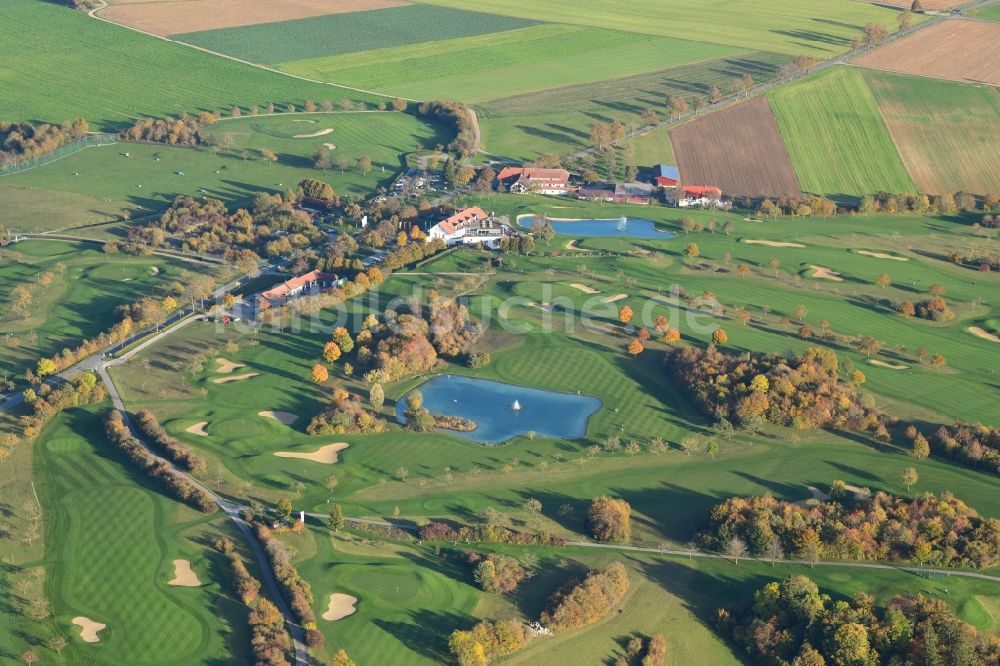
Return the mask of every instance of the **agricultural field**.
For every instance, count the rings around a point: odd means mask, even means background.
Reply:
[[[855,63],[862,66],[901,73],[972,83],[1000,85],[1000,70],[996,66],[1000,53],[1000,25],[994,22],[965,20],[948,20],[881,47],[868,52],[855,59]]]
[[[406,0],[340,0],[334,5],[325,0],[297,0],[293,2],[274,3],[269,0],[163,0],[112,0],[107,7],[95,13],[101,18],[130,27],[162,36],[291,20],[340,13],[375,10],[407,5]]]
[[[875,98],[859,70],[847,67],[836,67],[789,86],[776,89],[767,94],[801,187],[803,191],[841,199],[857,197],[879,191],[898,192],[912,192],[918,190],[904,167],[877,105]]]
[[[114,131],[138,116],[164,116],[241,106],[293,103],[300,106],[306,99],[338,101],[345,98],[370,102],[373,98],[331,86],[305,82],[230,61],[100,21],[57,4],[35,0],[10,0],[4,4],[4,19],[0,24],[0,43],[22,45],[4,56],[4,82],[19,93],[0,96],[0,118],[60,123],[79,116],[87,119],[92,130]]]
[[[865,73],[865,79],[873,93],[904,164],[920,191],[935,194],[965,191],[984,194],[1000,190],[1000,162],[995,149],[1000,137],[1000,96],[995,88],[870,71]]]
[[[451,141],[445,128],[424,123],[411,115],[392,112],[359,112],[320,114],[283,114],[222,120],[207,130],[219,148],[187,148],[145,144],[120,144],[86,149],[57,161],[4,179],[4,184],[99,197],[104,200],[125,201],[133,209],[133,216],[165,209],[178,194],[214,197],[233,207],[247,205],[253,193],[282,191],[306,178],[319,178],[332,184],[338,194],[365,197],[391,181],[403,166],[404,154],[414,151],[418,143],[428,148]],[[343,174],[337,168],[321,172],[313,168],[313,153],[325,147],[334,161],[341,156],[348,157],[349,167]],[[375,167],[366,174],[356,168],[357,159],[367,155]],[[260,158],[261,149],[272,150],[278,157],[274,164]],[[15,229],[34,230],[30,217],[10,226]],[[6,191],[0,188],[0,203]]]
[[[766,98],[758,96],[752,100],[711,114],[673,129],[670,138],[685,184],[718,185],[729,196],[779,196],[799,194],[800,188],[776,121]]]
[[[407,5],[380,10],[331,14],[304,19],[176,35],[177,40],[252,62],[270,64],[411,44],[428,41],[446,40],[505,31],[534,25],[537,21],[424,5]]]

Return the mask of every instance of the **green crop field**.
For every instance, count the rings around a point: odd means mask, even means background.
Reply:
[[[430,41],[412,45],[295,62],[284,62],[279,68],[299,75],[376,90],[390,94],[423,99],[456,99],[473,102],[559,86],[598,81],[742,53],[741,49],[698,42],[566,25],[545,24],[517,30],[452,40]]]
[[[411,5],[378,10],[335,14],[288,21],[175,35],[175,39],[248,61],[269,64],[438,40],[446,40],[516,29],[532,25],[535,21],[475,12],[423,5]]]
[[[4,20],[0,22],[0,43],[19,46],[5,49],[2,76],[6,87],[18,93],[0,95],[0,119],[61,122],[77,117],[87,118],[93,128],[108,130],[118,128],[138,116],[158,116],[242,106],[292,103],[300,105],[306,100],[373,99],[334,87],[304,82],[220,58],[107,23],[87,18],[84,14],[53,3],[36,0],[10,0],[4,4]]]
[[[260,191],[282,191],[306,178],[318,178],[332,184],[338,194],[364,197],[391,181],[403,166],[403,154],[414,151],[417,143],[430,147],[451,140],[443,127],[423,123],[410,115],[389,112],[317,114],[283,114],[220,121],[209,129],[209,134],[224,145],[229,141],[233,144],[227,149],[184,148],[143,144],[120,144],[86,149],[55,162],[22,173],[5,177],[4,184],[88,195],[116,201],[126,201],[132,206],[155,212],[166,207],[180,194],[218,198],[233,207],[247,204],[253,193]],[[344,174],[337,170],[322,172],[313,169],[313,154],[327,143],[337,146],[330,153],[334,160],[341,154],[349,158],[350,168]],[[369,156],[375,167],[365,175],[354,167],[360,156]],[[271,164],[260,159],[260,149],[270,149],[278,155],[278,162]],[[10,227],[34,231],[30,218]],[[314,134],[328,129],[334,131],[310,138],[293,138],[298,134]],[[0,188],[0,203],[6,191]]]
[[[734,0],[709,9],[699,0],[651,0],[642,4],[640,12],[629,0],[558,0],[545,3],[543,12],[534,0],[421,0],[428,4],[475,10],[525,18],[538,18],[554,22],[599,27],[643,34],[699,39],[751,49],[777,51],[794,55],[805,53],[821,57],[848,50],[851,41],[866,23],[875,22],[890,26],[894,25],[896,12],[870,4],[843,0],[803,0],[792,3],[781,0]]]
[[[994,88],[956,83],[921,77],[911,77],[865,70],[864,77],[873,93],[905,166],[921,192],[938,194],[965,191],[982,194],[1000,190],[1000,160],[995,149],[1000,133],[1000,96]]]
[[[916,192],[917,188],[907,173],[885,125],[874,96],[858,69],[837,67],[790,86],[777,89],[768,95],[797,176],[804,191],[839,198],[869,194],[880,191],[899,192]]]

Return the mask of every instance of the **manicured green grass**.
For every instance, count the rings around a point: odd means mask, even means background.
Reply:
[[[984,194],[1000,189],[1000,161],[994,149],[998,135],[997,127],[1000,122],[1000,96],[994,88],[866,70],[863,75],[873,93],[905,166],[921,192],[936,194],[963,191]]]
[[[468,11],[422,5],[410,5],[370,11],[339,13],[287,21],[174,35],[175,39],[252,62],[271,64],[437,40],[445,40],[517,29],[533,25],[536,21]]]
[[[717,43],[792,54],[806,53],[822,57],[849,50],[850,42],[867,22],[875,22],[890,26],[895,22],[895,12],[866,3],[858,3],[847,0],[805,0],[793,3],[782,0],[737,0],[709,9],[700,0],[650,0],[638,8],[627,0],[586,0],[546,2],[542,11],[534,0],[421,0],[428,4],[484,11],[502,15],[544,19],[555,22],[600,27],[638,33],[687,38],[693,36]]]
[[[285,77],[151,37],[121,27],[87,18],[84,13],[53,3],[36,0],[10,0],[4,4],[4,19],[0,24],[0,43],[19,46],[5,49],[3,64],[5,87],[17,93],[0,95],[0,119],[58,122],[81,116],[89,121],[92,127],[107,130],[118,128],[137,116],[162,116],[241,106],[294,103],[301,106],[305,99],[373,99],[354,92]]]
[[[1000,21],[1000,8],[996,5],[991,5],[975,10],[975,17],[983,20]]]
[[[391,181],[403,166],[403,154],[414,150],[417,142],[427,147],[450,141],[443,127],[427,125],[410,115],[390,112],[299,114],[250,117],[221,121],[208,130],[214,138],[232,140],[232,148],[225,150],[183,148],[142,144],[122,144],[88,149],[39,168],[8,177],[5,184],[83,194],[121,201],[151,211],[163,210],[180,194],[218,198],[231,207],[248,205],[250,197],[258,191],[281,192],[307,178],[317,178],[332,184],[338,194],[364,197]],[[342,154],[349,158],[351,168],[343,174],[336,170],[323,172],[313,169],[313,155],[326,142],[338,147],[329,153],[333,159]],[[355,168],[356,159],[365,155],[373,161],[375,167],[365,175]],[[260,159],[259,150],[270,149],[278,155],[278,162],[271,164]],[[331,127],[334,132],[314,138],[294,139],[295,134],[309,134]]]
[[[65,348],[71,348],[109,328],[121,318],[114,311],[118,306],[133,303],[146,294],[161,298],[171,292],[171,286],[189,274],[206,273],[209,269],[205,266],[160,256],[136,257],[125,255],[106,256],[98,246],[39,240],[23,242],[0,251],[0,333],[0,370],[14,377],[22,377],[26,369],[33,368],[40,357],[55,355]],[[18,286],[28,286],[33,298],[30,317],[26,320],[14,314],[10,307],[11,292]],[[45,272],[52,273],[52,283],[46,287],[38,283],[38,277]],[[61,274],[57,267],[61,262],[66,268]],[[11,333],[17,340],[17,346],[12,345]]]
[[[789,86],[776,89],[768,95],[797,175],[804,191],[839,198],[872,194],[880,191],[899,192],[916,192],[917,188],[907,173],[880,114],[875,98],[859,70],[847,67],[837,67]]]
[[[39,232],[65,229],[104,223],[118,218],[125,204],[82,194],[55,191],[39,188],[17,186],[0,180],[0,225],[12,231],[28,231]]]
[[[424,99],[456,99],[473,102],[516,94],[643,73],[672,66],[740,54],[741,49],[700,42],[631,34],[609,30],[566,25],[543,24],[518,30],[463,38],[421,42],[412,45],[283,63],[279,68],[299,75],[377,90],[384,93]],[[576,109],[569,99],[552,108]]]

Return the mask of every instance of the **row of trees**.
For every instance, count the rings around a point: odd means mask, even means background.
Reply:
[[[288,657],[291,647],[291,641],[285,629],[283,617],[275,605],[266,598],[257,597],[262,584],[248,572],[243,556],[236,550],[231,538],[221,537],[212,544],[215,549],[226,556],[229,561],[234,580],[235,591],[243,603],[252,609],[248,617],[248,622],[251,628],[251,646],[258,666],[291,666]]]
[[[1000,638],[979,632],[972,626],[958,619],[944,600],[931,599],[920,594],[896,596],[885,608],[876,605],[874,598],[858,591],[850,601],[834,600],[828,595],[821,594],[816,584],[806,576],[792,576],[781,581],[769,583],[755,593],[753,598],[717,611],[716,627],[749,654],[752,664],[793,664],[800,666],[891,664],[995,664],[1000,662]]]
[[[83,118],[65,122],[62,126],[47,124],[36,125],[29,122],[8,122],[0,121],[0,168],[5,166],[50,152],[69,142],[83,137],[89,132],[89,126]]]
[[[147,476],[157,480],[177,499],[205,513],[213,513],[216,509],[216,505],[211,496],[174,471],[166,461],[153,457],[131,433],[118,410],[110,409],[105,418],[105,431],[108,438],[121,452]]]
[[[91,372],[84,372],[53,389],[49,384],[39,384],[37,388],[29,388],[24,392],[25,402],[31,407],[31,413],[18,416],[18,423],[23,438],[32,439],[39,433],[43,425],[67,408],[84,405],[97,404],[104,400],[106,393],[104,387],[97,382],[97,376]],[[19,441],[15,433],[7,432],[0,440],[0,460],[2,460]]]
[[[168,434],[162,427],[155,416],[151,411],[144,409],[138,411],[135,415],[135,423],[141,434],[151,442],[170,460],[191,472],[203,472],[207,466],[204,459],[196,454],[187,446]]]
[[[824,556],[841,559],[902,561],[923,564],[988,568],[1000,564],[1000,519],[982,519],[976,511],[947,492],[937,496],[930,493],[921,494],[911,500],[879,492],[873,495],[858,493],[849,498],[844,482],[834,482],[829,501],[798,504],[776,499],[769,495],[745,498],[735,497],[718,504],[711,510],[708,529],[697,538],[705,547],[725,552],[733,556],[749,554],[780,560],[788,552],[799,558],[814,561]],[[909,484],[916,480],[914,475],[903,480]]]
[[[502,515],[492,510],[486,510],[479,523],[472,525],[462,525],[457,527],[441,522],[431,522],[421,526],[419,530],[420,539],[425,541],[457,543],[461,542],[504,543],[526,545],[532,544],[562,546],[565,542],[563,538],[552,535],[544,530],[536,534],[511,529]]]
[[[306,643],[311,646],[323,645],[324,641],[322,633],[318,631],[316,618],[311,606],[314,599],[309,583],[301,577],[291,561],[290,555],[282,542],[273,536],[270,529],[266,525],[260,523],[256,524],[256,534],[264,546],[274,572],[287,597],[290,607],[304,629]]]
[[[913,443],[914,451],[931,451],[952,458],[958,459],[974,467],[981,465],[1000,474],[1000,428],[979,424],[968,424],[959,422],[949,426],[941,426],[927,439],[912,424],[905,429],[905,436]]]
[[[449,143],[448,148],[463,158],[471,157],[477,150],[477,135],[471,110],[463,104],[456,102],[433,101],[420,104],[416,109],[416,116],[450,125],[456,128],[456,137]]]
[[[178,118],[145,118],[136,120],[133,125],[119,132],[119,139],[126,141],[162,143],[166,145],[192,147],[202,144],[206,139],[203,129],[217,121],[218,117],[211,112],[203,111],[196,117],[189,115],[185,113]]]

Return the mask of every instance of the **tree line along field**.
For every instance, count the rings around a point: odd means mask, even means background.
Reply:
[[[339,195],[367,196],[393,179],[402,166],[403,154],[415,151],[417,144],[429,147],[450,142],[449,130],[440,125],[425,123],[411,115],[393,112],[361,112],[353,113],[282,114],[221,120],[206,130],[216,147],[185,148],[153,144],[122,143],[86,149],[41,167],[5,177],[2,184],[42,191],[66,192],[122,202],[148,212],[166,209],[178,194],[218,198],[233,208],[247,205],[253,193],[283,191],[306,178],[319,178],[331,184]],[[342,173],[337,167],[324,171],[314,169],[314,153],[326,149],[335,165],[340,156],[348,157],[348,168]],[[13,230],[34,231],[33,219],[20,218],[10,225]],[[366,174],[358,169],[356,161],[366,155],[375,165]],[[275,152],[278,161],[272,163],[261,158],[261,149]],[[294,137],[327,131],[331,132],[304,138]],[[0,188],[0,203],[7,191]]]
[[[252,62],[271,64],[428,41],[445,40],[516,29],[534,25],[536,21],[426,5],[406,5],[379,10],[332,14],[310,18],[177,35],[177,40]]]
[[[19,45],[4,55],[5,83],[19,94],[0,97],[0,118],[60,123],[79,116],[87,119],[92,129],[115,130],[138,116],[163,116],[241,106],[293,103],[300,106],[305,100],[344,99],[371,101],[372,97],[326,85],[310,83],[254,68],[141,34],[128,29],[88,18],[85,14],[52,3],[29,0],[11,0],[5,3],[4,21],[0,22],[0,42]],[[79,62],[89,63],[81,70]]]

